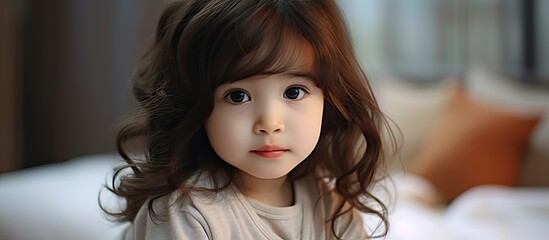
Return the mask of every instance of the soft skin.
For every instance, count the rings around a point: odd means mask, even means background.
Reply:
[[[324,99],[322,90],[316,86],[315,82],[306,76],[308,70],[306,58],[302,58],[299,65],[304,67],[292,68],[285,72],[272,75],[261,75],[222,85],[216,88],[214,95],[214,109],[205,123],[205,128],[210,142],[214,150],[223,160],[239,169],[240,177],[247,187],[254,186],[258,188],[267,187],[269,181],[277,181],[284,180],[289,172],[305,159],[314,149],[318,141],[321,130]],[[281,151],[272,151],[273,148]]]
[[[323,107],[323,97],[322,90],[316,86],[313,81],[305,77],[283,73],[269,76],[259,76],[219,86],[216,90],[214,96],[214,108],[205,125],[209,140],[216,152],[222,159],[241,170],[255,177],[263,179],[272,179],[284,176],[307,157],[315,147],[320,135]],[[253,151],[265,146],[277,146],[288,150],[278,158],[262,157]],[[230,92],[239,91],[246,94],[241,103],[236,103],[230,99]],[[284,95],[296,98],[292,99]],[[295,92],[299,92],[296,97]]]

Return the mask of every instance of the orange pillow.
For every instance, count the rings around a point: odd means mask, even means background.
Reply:
[[[533,129],[539,121],[541,116],[529,117],[503,111],[482,104],[473,99],[459,87],[452,94],[449,104],[433,127],[423,146],[412,160],[409,170],[413,173],[422,176],[433,183],[448,203],[468,189],[480,185],[491,184],[513,186],[517,184],[521,158]]]

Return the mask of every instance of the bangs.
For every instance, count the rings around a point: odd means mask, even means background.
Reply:
[[[270,39],[261,43],[256,49],[248,53],[238,61],[235,67],[228,76],[228,81],[235,81],[257,75],[270,75],[288,72],[295,72],[310,78],[314,80],[313,59],[313,53],[311,45],[301,36],[291,35],[287,33],[279,34],[275,39]]]
[[[223,64],[218,62],[216,72],[224,74],[218,76],[213,87],[223,84],[236,81],[258,75],[270,75],[287,72],[291,72],[298,75],[302,75],[315,81],[314,56],[313,47],[300,32],[297,26],[288,20],[276,15],[272,10],[271,12],[257,12],[249,17],[247,21],[243,21],[234,27],[224,40],[223,55],[222,59],[226,59],[227,63]]]

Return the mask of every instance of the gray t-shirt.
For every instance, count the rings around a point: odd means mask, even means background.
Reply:
[[[154,209],[160,216],[160,220],[150,218],[147,203],[139,211],[133,223],[125,232],[124,239],[246,239],[335,239],[331,231],[331,225],[326,220],[335,209],[337,201],[342,200],[335,194],[327,194],[318,201],[320,191],[324,192],[327,188],[326,184],[317,182],[311,177],[294,181],[295,204],[288,207],[273,207],[246,197],[233,185],[215,194],[207,193],[195,193],[176,202],[179,196],[177,191],[154,202]],[[336,220],[335,230],[345,239],[357,240],[367,238],[362,218],[358,210],[354,209]],[[208,179],[201,179],[200,184],[208,185]]]

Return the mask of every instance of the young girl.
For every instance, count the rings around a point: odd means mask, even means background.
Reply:
[[[125,233],[125,239],[363,239],[371,237],[365,229],[361,213],[377,215],[387,225],[385,206],[368,191],[374,183],[382,152],[380,130],[385,121],[366,78],[355,58],[344,22],[337,6],[332,0],[187,0],[174,3],[167,8],[160,19],[154,43],[142,61],[134,82],[134,92],[140,108],[120,131],[118,137],[119,152],[128,164],[114,172],[112,192],[126,200],[122,212],[109,213],[123,221],[131,221],[132,225]],[[136,159],[127,149],[128,143],[140,139],[145,141],[144,160]]]

